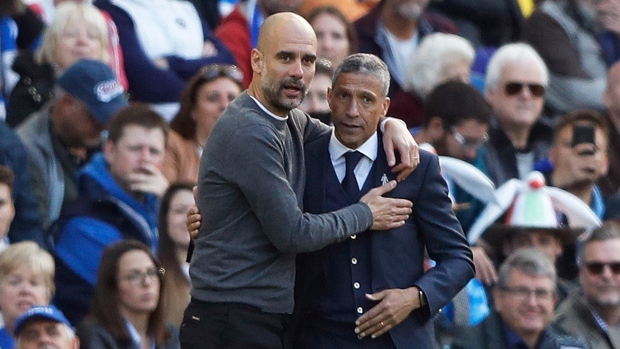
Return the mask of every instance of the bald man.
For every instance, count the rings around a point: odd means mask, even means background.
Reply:
[[[267,18],[261,29],[257,48],[252,51],[252,81],[247,91],[230,104],[214,127],[205,147],[201,161],[197,204],[204,217],[195,245],[190,271],[192,286],[192,299],[185,313],[180,335],[181,346],[185,349],[202,348],[207,342],[210,348],[283,348],[287,338],[289,316],[293,309],[293,289],[296,253],[315,250],[369,229],[384,230],[402,226],[411,211],[411,201],[385,198],[380,196],[395,187],[395,180],[372,190],[357,203],[335,212],[321,215],[303,214],[301,209],[305,178],[303,145],[332,130],[296,108],[301,102],[314,75],[316,55],[316,37],[310,25],[300,16],[290,13],[280,13]],[[394,166],[394,146],[402,154],[401,165],[394,167],[401,178],[409,174],[417,162],[417,149],[403,122],[392,119],[386,122],[384,144],[390,165]]]

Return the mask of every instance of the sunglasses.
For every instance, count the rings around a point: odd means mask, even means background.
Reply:
[[[210,81],[214,80],[219,77],[226,77],[231,79],[240,84],[242,84],[244,76],[243,72],[239,68],[234,65],[210,64],[200,69],[199,73],[205,80]]]
[[[536,97],[540,97],[544,95],[545,91],[545,87],[543,85],[534,83],[528,83],[510,82],[505,84],[504,88],[506,95],[510,96],[514,96],[521,93],[524,88],[527,87],[532,95]]]
[[[586,269],[590,274],[595,275],[599,275],[603,273],[606,266],[608,266],[613,274],[616,275],[620,275],[620,262],[603,263],[601,262],[585,262],[584,265]]]

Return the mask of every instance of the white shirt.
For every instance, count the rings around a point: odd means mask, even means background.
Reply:
[[[334,132],[332,131],[328,149],[333,167],[340,183],[342,182],[346,173],[346,166],[345,153],[354,151],[358,151],[364,155],[359,162],[354,170],[354,173],[359,187],[362,188],[370,172],[372,166],[377,157],[378,141],[378,137],[376,132],[357,149],[351,149],[342,144],[336,137]]]

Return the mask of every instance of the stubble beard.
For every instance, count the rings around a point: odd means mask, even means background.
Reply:
[[[279,109],[289,111],[298,107],[302,102],[307,93],[307,87],[301,82],[302,93],[300,98],[296,99],[286,98],[284,91],[284,86],[286,81],[277,82],[273,81],[263,81],[261,85],[265,95],[266,99],[275,107]]]

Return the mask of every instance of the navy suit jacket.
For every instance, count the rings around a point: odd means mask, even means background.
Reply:
[[[474,275],[474,270],[471,251],[460,226],[451,208],[451,201],[447,193],[447,186],[439,171],[438,156],[420,150],[420,163],[413,173],[386,196],[408,199],[413,202],[413,212],[404,226],[384,232],[363,232],[371,235],[371,286],[373,292],[395,288],[404,289],[415,285],[425,292],[429,308],[414,311],[402,323],[390,330],[390,335],[397,348],[432,348],[434,337],[433,325],[430,319],[459,292]],[[328,134],[304,146],[307,176],[304,198],[304,211],[312,213],[324,213],[326,209],[326,175],[334,170],[329,157],[328,147],[331,134]],[[324,282],[327,265],[326,254],[323,249],[315,252],[298,255],[297,265],[295,326],[302,326],[307,309],[308,299],[319,296],[317,286]],[[384,173],[389,180],[396,178],[388,165],[382,146],[382,139],[379,133],[379,150],[374,166],[376,182],[373,187],[380,186]],[[426,273],[423,269],[424,248],[437,265]]]

